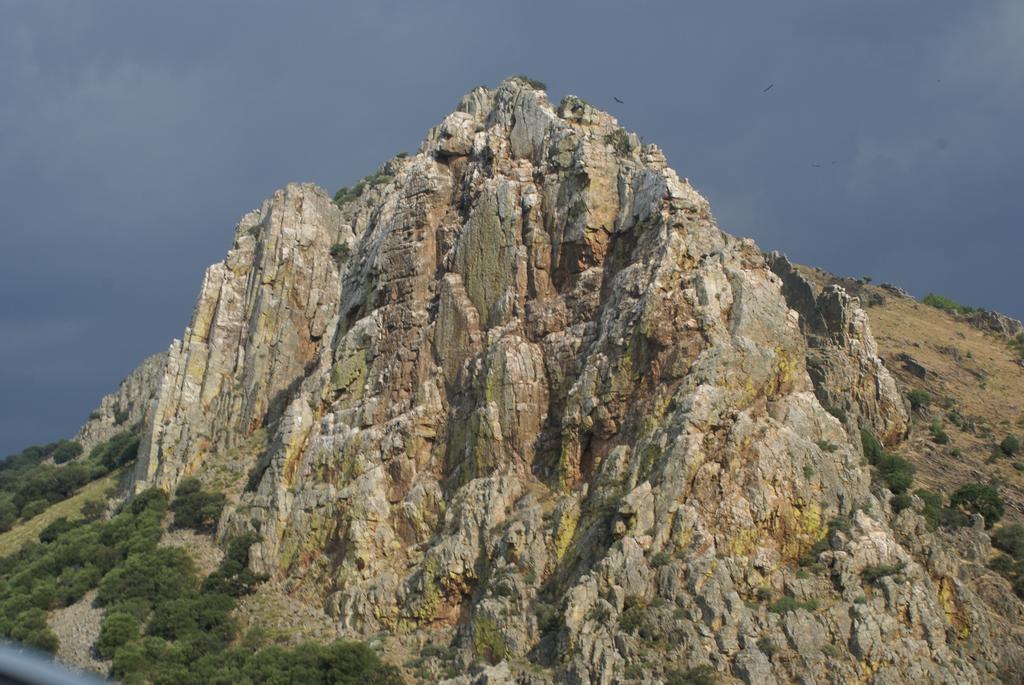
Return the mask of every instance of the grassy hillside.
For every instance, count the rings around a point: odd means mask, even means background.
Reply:
[[[1006,504],[1005,520],[1024,520],[1024,450],[1007,450],[1016,440],[1024,443],[1024,368],[1021,364],[1022,351],[1014,341],[972,325],[956,311],[971,309],[962,305],[937,306],[951,301],[933,296],[931,305],[855,279],[839,278],[817,269],[801,267],[801,273],[819,285],[835,282],[859,297],[868,314],[880,355],[912,407],[910,434],[896,449],[917,466],[916,482],[934,491],[949,493],[966,482],[981,482],[995,485]]]
[[[37,541],[40,532],[54,521],[60,518],[74,519],[80,517],[83,505],[89,501],[105,501],[107,491],[116,484],[122,472],[115,472],[87,484],[71,497],[56,503],[29,520],[17,523],[7,532],[0,534],[0,557],[5,557],[14,553],[26,543]]]
[[[147,490],[109,519],[104,515],[109,492],[136,455],[137,434],[121,434],[79,459],[81,448],[66,448],[67,460],[51,456],[67,441],[29,448],[0,466],[0,492],[5,508],[5,532],[0,535],[0,636],[40,650],[59,652],[62,638],[78,634],[66,625],[66,616],[89,614],[95,629],[83,643],[69,647],[84,652],[73,659],[86,667],[111,668],[111,674],[125,683],[182,684],[288,682],[401,684],[399,674],[362,643],[302,644],[285,647],[272,644],[279,638],[263,629],[265,607],[237,612],[239,600],[250,595],[267,579],[248,570],[248,552],[256,537],[250,534],[231,538],[223,555],[210,538],[226,500],[224,493],[204,488],[198,479],[186,478],[172,497],[158,489]],[[94,650],[105,662],[86,658]],[[254,620],[239,622],[238,613]]]

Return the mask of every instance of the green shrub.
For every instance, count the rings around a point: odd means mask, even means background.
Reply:
[[[29,647],[52,653],[56,651],[59,645],[57,638],[48,626],[46,619],[46,611],[39,608],[34,608],[23,611],[17,615],[9,631],[9,636],[23,645]]]
[[[654,638],[656,631],[650,616],[650,610],[641,598],[627,598],[625,603],[626,607],[617,620],[621,631],[630,634],[636,633],[643,639],[650,640]]]
[[[962,314],[969,314],[975,311],[975,308],[960,304],[944,296],[932,293],[928,293],[922,300],[923,303],[942,310]]]
[[[626,156],[630,154],[632,150],[632,146],[629,135],[623,128],[618,128],[605,136],[604,141],[620,156]]]
[[[908,508],[912,505],[912,499],[910,495],[904,492],[898,495],[896,495],[890,500],[890,504],[894,513],[897,514]]]
[[[7,531],[12,527],[19,517],[19,511],[12,498],[8,495],[0,495],[0,533]]]
[[[90,460],[103,465],[107,471],[111,471],[136,459],[141,437],[137,433],[123,432],[114,436],[107,441],[94,447],[89,456]]]
[[[170,508],[174,515],[174,525],[183,528],[191,528],[199,532],[210,533],[215,527],[226,502],[225,496],[221,493],[211,492],[203,490],[200,482],[196,478],[190,477],[182,480],[175,491],[175,496]]]
[[[106,512],[106,503],[102,500],[88,500],[82,504],[81,514],[84,520],[88,522],[94,521],[102,517]]]
[[[108,521],[73,521],[71,528],[64,523],[48,528],[46,544],[28,544],[14,555],[0,559],[0,636],[53,652],[58,640],[46,625],[47,610],[77,602],[87,590],[98,586],[97,599],[106,609],[96,649],[113,661],[113,674],[127,683],[202,685],[206,683],[374,683],[398,685],[402,682],[394,668],[385,665],[364,645],[343,642],[328,646],[305,644],[289,648],[268,648],[257,651],[248,642],[234,648],[238,630],[230,615],[236,600],[221,589],[234,587],[244,591],[247,585],[246,566],[251,535],[231,540],[222,566],[209,577],[209,591],[199,591],[199,581],[189,557],[182,549],[156,546],[162,533],[160,522],[167,505],[167,496],[157,489],[140,493],[129,506]],[[41,453],[31,453],[22,464],[32,466]],[[53,475],[69,467],[45,467]]]
[[[836,515],[829,520],[828,527],[829,532],[838,531],[842,532],[848,535],[851,533],[852,526],[850,518],[844,515]]]
[[[823,645],[821,649],[822,653],[829,657],[834,658],[838,657],[841,652],[839,648],[834,644],[830,643]]]
[[[1001,518],[1005,510],[1005,506],[996,489],[991,486],[979,483],[971,483],[960,486],[950,497],[950,503],[951,507],[960,509],[971,514],[981,514],[985,521],[985,527],[989,528]]]
[[[101,605],[133,598],[145,599],[153,604],[165,599],[171,599],[194,592],[196,582],[193,562],[186,552],[179,548],[159,547],[150,551],[129,556],[123,564],[110,571],[101,581],[97,593],[97,600]]]
[[[843,409],[839,407],[831,406],[825,407],[827,411],[841,422],[845,424],[848,422],[848,416],[847,412]]]
[[[333,201],[339,206],[343,205],[350,201],[355,199],[361,195],[365,187],[365,185],[361,180],[355,187],[351,188],[343,186],[337,190],[333,197]]]
[[[900,494],[906,491],[911,486],[916,469],[909,461],[897,455],[885,453],[876,463],[879,474],[890,490],[895,494]]]
[[[52,454],[53,461],[57,464],[61,464],[71,460],[82,454],[83,449],[80,443],[73,441],[62,440]]]
[[[350,255],[350,249],[348,245],[344,243],[334,243],[330,249],[330,255],[335,261],[342,262],[347,261]]]
[[[817,601],[812,599],[804,601],[800,601],[793,597],[787,595],[780,598],[768,607],[770,612],[782,614],[798,610],[815,611],[818,607]]]
[[[770,659],[777,653],[778,649],[774,641],[765,635],[757,639],[756,644],[759,650],[763,653]]]
[[[1020,439],[1012,435],[1007,435],[1002,441],[999,446],[1002,453],[1009,457],[1011,457],[1017,453],[1020,449]]]
[[[716,672],[709,666],[704,665],[683,671],[675,670],[667,672],[665,678],[665,685],[714,685],[719,681]]]
[[[49,543],[53,542],[66,532],[82,524],[84,521],[69,522],[66,517],[61,517],[54,520],[39,532],[39,540],[43,543]]]
[[[871,465],[875,465],[878,461],[885,453],[884,449],[881,443],[875,435],[866,429],[861,428],[861,437],[862,445],[865,457]]]
[[[563,615],[557,608],[548,604],[538,603],[536,613],[537,617],[538,629],[542,636],[557,633],[561,628],[563,621]]]
[[[931,395],[925,390],[916,388],[909,391],[906,396],[910,403],[913,410],[918,410],[928,405],[931,401]]]
[[[654,568],[659,568],[666,565],[671,561],[671,557],[667,551],[662,550],[657,553],[651,558],[650,565]]]
[[[502,633],[494,619],[487,616],[478,617],[473,626],[473,642],[474,654],[479,658],[485,659],[493,665],[498,663],[506,657],[507,647]]]
[[[154,487],[146,490],[136,496],[132,501],[129,509],[132,513],[137,515],[149,511],[155,512],[162,515],[167,510],[169,499],[166,492],[158,488]]]
[[[992,533],[992,542],[993,546],[1005,552],[1018,560],[1024,560],[1024,525],[1017,523],[1003,525]]]
[[[943,507],[941,495],[925,489],[917,489],[914,494],[920,498],[923,502],[924,506],[921,513],[926,520],[930,529],[935,529],[938,525],[940,521],[940,514]]]
[[[366,189],[387,183],[393,180],[393,176],[382,170],[380,170],[358,181],[352,188],[343,186],[334,194],[333,201],[340,207],[357,198],[362,196]]]
[[[545,91],[547,90],[547,85],[543,82],[529,77],[525,75],[520,74],[512,77],[527,84],[534,89]]]
[[[949,444],[949,435],[945,432],[939,419],[933,419],[929,428],[932,441],[938,444]]]
[[[596,603],[591,606],[586,615],[587,619],[603,624],[607,623],[611,617],[610,608],[604,603]]]
[[[27,520],[31,519],[45,511],[49,507],[50,503],[47,499],[36,499],[25,504],[21,509],[20,515],[22,519]]]
[[[258,539],[254,533],[247,533],[231,539],[224,559],[218,568],[205,579],[202,589],[204,593],[210,593],[221,594],[233,597],[239,597],[249,594],[255,590],[257,585],[267,580],[267,576],[254,574],[248,567],[249,559],[249,549]]]
[[[903,570],[905,564],[887,564],[871,565],[864,568],[861,572],[862,581],[868,584],[874,584],[883,578],[899,573]]]
[[[963,432],[970,432],[972,429],[972,422],[970,421],[957,411],[956,410],[947,412],[947,417],[951,423]]]
[[[820,449],[826,452],[831,453],[835,452],[838,448],[838,446],[831,442],[826,440],[819,440],[815,443]]]
[[[798,564],[803,567],[812,567],[817,566],[819,555],[831,548],[827,535],[814,543],[811,548],[798,559]]]
[[[95,645],[98,653],[106,659],[112,659],[117,649],[127,643],[139,639],[139,620],[131,614],[115,611],[105,615],[102,622],[100,633]]]

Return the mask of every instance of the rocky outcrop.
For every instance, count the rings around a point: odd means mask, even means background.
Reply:
[[[153,404],[159,390],[167,359],[166,353],[158,353],[147,358],[121,382],[116,392],[104,397],[74,438],[82,445],[86,454],[96,445],[106,441],[118,433],[151,423]]]
[[[852,417],[854,424],[868,428],[890,445],[906,435],[908,423],[905,407],[895,382],[879,357],[876,343],[871,333],[867,315],[861,307],[858,299],[847,294],[841,286],[833,284],[817,290],[784,255],[774,252],[767,256],[771,269],[782,279],[782,291],[788,305],[799,314],[800,327],[807,341],[807,368],[820,401],[840,417]]]
[[[1012,342],[1020,342],[1024,333],[1024,325],[1017,319],[989,310],[978,310],[964,317],[970,324],[982,330],[992,332]]]
[[[311,185],[290,185],[241,219],[236,228],[234,245],[223,262],[208,268],[192,319],[182,339],[173,342],[168,353],[154,414],[143,440],[135,479],[137,486],[155,484],[167,487],[194,470],[211,454],[225,451],[268,423],[277,421],[317,357],[321,340],[332,332],[338,305],[338,265],[331,253],[332,246],[352,239],[351,231],[343,232],[340,213],[323,190]]]
[[[218,535],[256,531],[251,561],[285,592],[325,608],[342,635],[388,634],[415,644],[455,627],[448,665],[491,664],[453,682],[655,683],[674,671],[711,667],[727,682],[985,683],[1020,661],[1021,630],[993,618],[977,587],[964,581],[958,552],[936,565],[933,551],[897,533],[921,519],[907,509],[894,529],[886,491],[872,486],[856,427],[869,426],[891,441],[902,435],[907,415],[879,358],[864,311],[840,287],[815,292],[754,245],[717,229],[706,200],[666,165],[663,153],[620,128],[611,116],[570,95],[556,106],[528,82],[513,77],[494,90],[476,88],[428,135],[416,155],[391,161],[337,201],[313,186],[290,186],[240,221],[228,259],[208,270],[191,325],[170,353],[132,487],[173,487],[182,476],[238,454],[238,446],[262,430],[268,436],[221,521]],[[976,646],[971,635],[993,636],[993,648]],[[899,569],[874,581],[871,569]]]

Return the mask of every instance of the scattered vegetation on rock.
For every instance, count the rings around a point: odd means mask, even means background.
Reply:
[[[333,259],[339,262],[347,261],[350,255],[350,249],[348,245],[344,243],[334,243],[330,249],[330,254]]]
[[[913,410],[917,411],[927,406],[931,401],[931,397],[930,393],[923,389],[916,388],[909,391],[906,396]]]
[[[1005,511],[1005,505],[997,490],[993,486],[980,483],[970,483],[960,486],[950,497],[950,506],[971,514],[980,514],[984,519],[986,528],[989,528],[1001,519]]]
[[[543,81],[537,80],[522,74],[512,77],[527,84],[532,88],[538,90],[547,91],[547,85]]]
[[[892,454],[886,451],[876,436],[866,429],[862,429],[861,434],[862,445],[865,456],[869,463],[876,468],[879,477],[893,493],[898,494],[905,492],[912,485],[915,468],[910,462],[898,455]]]
[[[632,147],[629,135],[623,128],[618,128],[605,136],[605,143],[612,147],[618,156],[626,156],[630,154]]]

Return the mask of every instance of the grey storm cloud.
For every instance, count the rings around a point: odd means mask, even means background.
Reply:
[[[920,295],[932,289],[962,301],[1022,316],[1018,267],[1024,250],[1018,198],[1024,166],[1024,5],[1016,0],[967,3],[955,0],[738,2],[305,2],[215,1],[166,3],[6,0],[0,2],[0,289],[0,454],[72,434],[98,400],[144,357],[165,347],[186,325],[204,268],[226,252],[236,219],[289,180],[314,181],[332,190],[355,181],[398,151],[410,149],[471,87],[521,72],[548,82],[552,100],[570,92],[614,113],[625,126],[664,148],[671,164],[706,195],[722,228],[831,271],[895,282]]]

